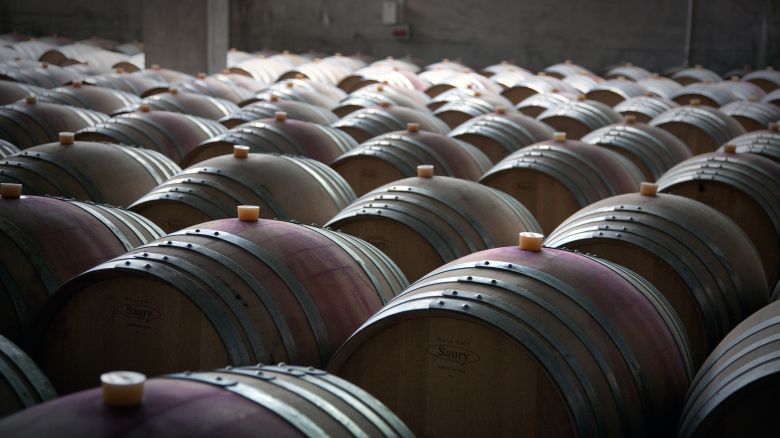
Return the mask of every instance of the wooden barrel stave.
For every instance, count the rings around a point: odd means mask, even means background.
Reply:
[[[733,118],[714,108],[703,106],[682,106],[667,111],[652,119],[649,124],[666,130],[673,134],[689,146],[695,155],[713,151],[732,138],[745,133],[744,128]]]
[[[678,106],[678,104],[673,101],[659,97],[651,96],[640,96],[627,99],[614,107],[614,110],[625,116],[632,115],[641,123],[647,123],[654,118],[662,113]]]
[[[80,108],[48,103],[38,102],[35,97],[31,102],[26,102],[5,106],[0,109],[0,131],[4,132],[4,139],[22,149],[58,140],[58,134],[63,131],[74,132],[80,129],[90,127],[107,120],[107,116],[101,113]]]
[[[0,335],[0,418],[15,412],[28,408],[34,405],[56,397],[56,392],[46,377],[32,360],[26,354],[10,341],[4,337]]]

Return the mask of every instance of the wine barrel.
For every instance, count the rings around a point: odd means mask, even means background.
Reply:
[[[431,85],[425,89],[425,93],[433,98],[444,92],[453,88],[457,88],[492,91],[499,94],[502,91],[499,85],[485,77],[475,72],[459,72],[451,70],[439,69],[441,70],[428,70],[418,75],[421,80]]]
[[[773,302],[750,316],[731,331],[718,345],[695,376],[688,394],[678,432],[680,437],[742,436],[777,436],[780,432],[773,405],[778,389],[778,362],[777,323],[780,312],[780,303]]]
[[[422,131],[414,124],[409,124],[406,131],[400,131],[384,134],[367,141],[333,161],[330,166],[346,180],[358,196],[391,182],[404,178],[412,177],[417,174],[417,165],[432,164],[437,175],[448,176],[476,181],[492,166],[489,158],[477,148],[465,142],[440,134]]]
[[[566,132],[569,137],[574,139],[578,139],[590,132],[601,127],[621,122],[622,118],[618,113],[608,106],[600,102],[589,100],[585,100],[581,94],[576,101],[569,102],[550,108],[539,115],[537,119],[549,125],[557,131]]]
[[[233,128],[239,125],[263,119],[273,118],[277,112],[282,112],[286,113],[288,118],[317,124],[326,126],[330,125],[338,120],[338,116],[329,110],[321,107],[306,103],[289,100],[279,100],[277,96],[272,96],[271,100],[267,102],[262,101],[247,105],[228,115],[218,120],[228,128]]]
[[[741,101],[759,101],[765,97],[767,93],[760,87],[750,82],[740,80],[738,76],[731,76],[731,80],[719,82],[714,86],[725,90],[735,96],[736,100]]]
[[[119,115],[100,124],[76,132],[76,139],[83,141],[98,141],[132,145],[136,145],[159,152],[182,165],[188,165],[184,158],[203,141],[228,131],[225,127],[215,121],[184,114],[162,111],[152,111],[148,105],[142,105],[139,112]]]
[[[589,74],[575,74],[562,78],[563,82],[571,86],[581,94],[586,94],[596,87],[604,82],[604,78]]]
[[[776,162],[780,163],[780,128],[777,121],[769,124],[768,129],[760,131],[754,131],[735,137],[727,142],[736,145],[736,153],[749,153],[763,156]],[[717,150],[719,151],[723,150],[723,146]]]
[[[331,126],[346,133],[360,144],[374,137],[390,132],[402,130],[410,123],[417,123],[422,130],[440,134],[446,134],[451,130],[445,123],[427,111],[416,110],[400,106],[386,105],[381,105],[377,107],[367,108],[353,112],[345,116]]]
[[[208,369],[227,362],[239,366],[262,362],[284,361],[295,364],[318,366],[325,364],[334,350],[365,320],[408,284],[403,276],[387,257],[365,242],[334,231],[280,221],[254,219],[225,219],[206,223],[171,234],[97,266],[71,280],[57,291],[40,325],[41,341],[36,348],[39,364],[59,391],[65,393],[89,387],[103,371],[123,367],[153,375],[183,369]]]
[[[452,129],[474,118],[491,113],[495,112],[496,108],[492,103],[477,97],[465,98],[447,103],[441,106],[433,112],[434,116],[446,123],[448,127]],[[511,111],[515,111],[514,107],[510,105]],[[507,111],[507,107],[503,107]]]
[[[132,73],[132,75],[149,77],[158,79],[162,82],[166,82],[170,83],[182,81],[186,81],[194,79],[192,75],[175,70],[164,68],[157,64],[152,64],[149,68],[136,72]]]
[[[765,129],[771,122],[780,121],[780,107],[768,103],[745,101],[736,101],[721,107],[720,110],[727,115],[732,117],[740,123],[746,131],[757,131]]]
[[[467,66],[461,62],[457,61],[453,61],[447,58],[444,58],[440,61],[436,62],[426,65],[423,70],[426,71],[444,70],[451,71],[459,73],[468,73],[472,72],[471,68]]]
[[[241,145],[250,147],[250,152],[267,152],[305,156],[328,164],[344,153],[354,148],[358,144],[346,134],[336,129],[330,127],[302,121],[288,119],[285,112],[277,112],[273,118],[260,120],[239,125],[224,133],[204,141],[190,152],[182,161],[183,165],[188,166],[213,157],[232,153],[234,145]]]
[[[771,67],[767,67],[766,69],[754,71],[747,74],[742,78],[745,81],[750,82],[762,88],[765,92],[769,93],[780,87],[780,72]]]
[[[89,109],[110,115],[124,107],[139,103],[142,100],[137,96],[127,92],[109,88],[97,86],[84,86],[82,81],[75,81],[70,85],[60,87],[50,90],[44,91],[39,97],[40,102],[47,102]]]
[[[438,95],[434,98],[430,99],[426,106],[433,111],[434,111],[449,103],[476,98],[483,101],[493,107],[499,106],[512,107],[513,105],[508,99],[495,92],[487,90],[477,90],[471,89],[453,88]]]
[[[250,58],[235,65],[229,68],[230,72],[232,73],[245,75],[263,83],[270,84],[275,82],[286,71],[293,66],[290,64],[278,60],[267,58]]]
[[[39,40],[34,38],[32,38],[25,41],[21,41],[10,44],[9,46],[22,56],[23,59],[32,60],[38,60],[42,54],[54,47],[54,43]]]
[[[301,77],[318,82],[336,86],[342,80],[350,74],[353,70],[333,63],[324,62],[317,57],[313,61],[300,65],[291,70],[287,71],[278,78],[279,80],[290,79]]]
[[[430,97],[421,91],[387,83],[375,83],[367,85],[356,90],[339,103],[339,107],[334,109],[334,113],[342,117],[350,113],[366,107],[380,105],[385,101],[393,105],[399,105],[420,110],[424,110],[428,108],[426,105],[431,101]]]
[[[673,101],[652,95],[646,95],[637,97],[630,98],[623,101],[613,107],[614,110],[624,116],[633,116],[641,123],[647,123],[654,118],[664,112],[680,106]]]
[[[433,176],[431,167],[419,166],[418,177],[402,179],[376,189],[360,197],[326,224],[372,243],[391,258],[410,280],[415,280],[431,270],[458,257],[483,249],[505,245],[515,240],[514,231],[519,228],[524,231],[539,231],[539,226],[534,218],[523,205],[504,193],[474,182],[445,176]]]
[[[0,182],[22,183],[30,195],[50,195],[121,206],[128,206],[142,195],[180,171],[179,167],[168,158],[154,151],[127,146],[79,141],[74,143],[74,134],[62,132],[59,136],[59,142],[45,144],[29,148],[14,156],[0,161]]]
[[[694,99],[690,105],[682,106],[667,111],[653,118],[649,124],[663,129],[673,134],[689,146],[694,155],[711,152],[731,139],[746,132],[738,121],[719,110],[708,106],[702,106]]]
[[[479,73],[486,77],[490,77],[508,72],[512,72],[528,76],[533,76],[532,72],[526,69],[502,59],[500,63],[491,65],[486,67],[482,68]]]
[[[757,249],[762,261],[768,284],[773,288],[780,278],[780,165],[767,158],[746,153],[736,154],[736,146],[731,145],[722,152],[703,154],[687,160],[672,168],[658,180],[658,189],[663,192],[687,197],[705,203],[729,217],[746,233]]]
[[[669,304],[651,284],[623,267],[594,257],[556,249],[505,247],[478,252],[446,264],[422,278],[365,323],[335,354],[327,370],[360,386],[391,408],[419,436],[570,436],[593,437],[672,436],[692,373],[689,349],[683,327]]]
[[[681,84],[671,79],[657,76],[652,74],[650,78],[637,81],[637,84],[645,88],[647,92],[663,99],[671,100],[672,95],[683,88]]]
[[[135,73],[125,73],[122,69],[116,72],[103,74],[89,77],[84,79],[84,83],[118,90],[133,94],[142,97],[165,91],[169,88],[169,83],[161,77],[156,76],[142,75]]]
[[[705,82],[714,83],[722,81],[722,78],[715,72],[704,68],[700,66],[696,66],[692,68],[684,68],[677,71],[671,75],[671,79],[672,79],[684,86],[687,85],[700,82]]]
[[[194,79],[176,82],[171,85],[182,91],[199,94],[226,100],[234,104],[238,104],[252,97],[254,93],[248,89],[244,88],[228,79],[224,75],[206,76],[205,73],[199,73]],[[255,91],[259,91],[260,87]]]
[[[571,93],[559,92],[554,92],[548,93],[533,94],[516,105],[515,108],[525,115],[531,117],[536,117],[545,111],[558,105],[576,100],[577,96]]]
[[[234,155],[224,155],[206,160],[186,169],[148,192],[130,206],[131,210],[153,221],[166,232],[170,232],[211,220],[233,217],[238,205],[248,204],[260,206],[264,217],[322,224],[355,200],[355,194],[345,180],[333,170],[319,162],[308,158],[268,154],[250,154],[243,147],[236,147]]]
[[[53,387],[46,377],[28,355],[8,339],[0,335],[0,419],[8,415],[56,397],[56,393]]]
[[[59,286],[72,277],[94,266],[162,235],[161,231],[152,223],[134,213],[111,207],[56,198],[29,196],[15,197],[4,192],[0,201],[0,248],[0,300],[3,304],[0,308],[0,334],[16,341],[27,331],[42,307]],[[12,186],[3,182],[3,188]]]
[[[616,79],[620,77],[623,77],[633,81],[638,81],[650,78],[653,74],[642,67],[636,66],[630,63],[625,63],[627,64],[612,67],[605,72],[604,77],[608,79]]]
[[[279,437],[350,436],[380,438],[413,437],[411,431],[383,404],[353,384],[318,369],[280,364],[276,366],[229,367],[207,372],[188,372],[165,375],[142,382],[142,400],[130,407],[113,407],[105,389],[92,389],[59,398],[0,421],[0,433],[7,436],[42,436],[111,438],[136,434],[148,436],[230,436],[236,438],[267,436]],[[128,376],[127,371],[108,375]]]
[[[687,104],[693,99],[698,99],[701,105],[709,106],[717,108],[738,100],[737,96],[729,90],[719,85],[720,83],[693,83],[683,87],[672,95],[671,99],[677,103],[683,105]]]
[[[623,78],[608,80],[596,85],[586,93],[586,98],[592,100],[600,102],[612,107],[630,98],[635,97],[643,96],[646,91],[642,86],[631,80],[627,80]]]
[[[498,107],[494,113],[476,117],[458,126],[449,133],[450,137],[470,143],[482,151],[493,163],[497,163],[508,155],[528,145],[550,139],[553,135],[553,130],[549,126],[530,117],[513,112],[509,112],[503,107]]]
[[[39,102],[36,96],[32,95],[19,103],[0,107],[0,138],[9,141],[21,149],[58,140],[59,132],[67,131],[71,132],[96,125],[107,120],[108,116],[99,112],[58,104]]]
[[[85,63],[103,69],[109,70],[116,64],[129,61],[130,56],[79,42],[71,44],[65,45],[53,48],[45,52],[38,58],[40,61],[62,66],[81,63]]]
[[[238,74],[230,73],[229,69],[225,69],[221,74],[212,75],[207,77],[209,81],[213,79],[249,92],[253,95],[256,93],[261,91],[269,85],[246,76]],[[243,101],[251,97],[251,95],[233,103],[239,104]],[[232,99],[225,96],[213,96],[224,98],[233,101]]]
[[[21,151],[17,147],[10,143],[4,140],[0,140],[0,158],[4,158],[18,153]]]
[[[546,74],[561,79],[574,75],[580,74],[587,75],[594,75],[591,71],[579,65],[575,64],[570,60],[565,60],[564,62],[551,65],[543,69]]]
[[[419,91],[423,91],[427,88],[428,84],[422,81],[413,70],[406,68],[386,67],[376,66],[375,63],[367,67],[355,71],[340,82],[338,87],[348,93],[352,93],[369,85],[382,83],[396,87]]]
[[[642,172],[646,181],[655,181],[666,171],[678,163],[692,156],[690,149],[675,136],[662,129],[639,123],[631,116],[626,116],[623,123],[611,125],[595,130],[582,138],[582,142],[603,146],[619,153],[637,166]]]
[[[769,293],[761,261],[755,248],[739,226],[717,210],[697,201],[672,194],[654,194],[655,186],[647,184],[643,194],[627,194],[606,199],[593,204],[572,215],[551,234],[545,243],[552,247],[564,247],[594,254],[625,266],[653,283],[671,303],[680,317],[691,340],[694,362],[698,366],[729,330],[750,314],[768,302]]]
[[[601,199],[623,193],[636,191],[643,178],[641,171],[627,159],[617,153],[604,148],[574,140],[567,140],[565,133],[555,133],[553,140],[543,141],[523,148],[509,155],[484,174],[480,182],[509,194],[528,208],[545,232],[550,232],[565,219],[578,210]]]
[[[74,80],[78,79],[76,73],[58,66],[51,65],[47,63],[19,61],[0,63],[0,80],[4,80],[13,81],[44,88],[53,88],[61,86]]]
[[[517,104],[535,94],[540,94],[560,92],[578,95],[579,93],[576,89],[560,79],[551,76],[539,75],[530,77],[520,81],[512,83],[502,83],[506,88],[500,93],[514,104]]]
[[[38,96],[43,95],[46,89],[41,87],[15,82],[4,80],[0,80],[0,105],[5,105],[14,103],[30,95],[34,95]]]
[[[370,64],[370,67],[380,68],[388,70],[408,71],[410,72],[417,73],[422,69],[408,57],[400,59],[396,59],[389,55],[387,58],[375,61]]]
[[[773,104],[777,106],[780,106],[780,90],[777,89],[773,91],[768,93],[767,93],[765,97],[761,99],[762,102],[767,103]]]
[[[135,112],[139,110],[141,105],[147,104],[151,109],[186,114],[206,119],[214,120],[218,120],[240,110],[239,107],[235,104],[227,100],[189,92],[181,92],[175,87],[171,87],[167,92],[159,93],[147,97],[140,101],[115,111],[112,115],[117,115]]]

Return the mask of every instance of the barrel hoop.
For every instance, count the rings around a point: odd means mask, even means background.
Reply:
[[[183,148],[183,142],[172,132],[163,125],[148,117],[142,117],[136,114],[131,113],[129,114],[125,114],[114,119],[117,122],[125,120],[129,123],[122,123],[123,125],[134,125],[133,120],[138,124],[146,125],[154,129],[164,136],[173,147],[177,154],[177,157],[182,157],[186,154]],[[140,130],[140,127],[135,129]]]
[[[59,287],[59,282],[56,278],[50,264],[46,259],[35,241],[27,237],[22,230],[9,220],[0,217],[0,232],[4,233],[11,240],[21,249],[27,259],[34,268],[47,293],[50,295]]]
[[[277,217],[284,218],[290,217],[283,206],[278,202],[276,197],[268,190],[264,184],[255,181],[251,179],[232,174],[224,169],[203,167],[198,168],[191,168],[178,175],[182,178],[189,175],[197,176],[201,174],[224,178],[238,185],[259,196],[264,202],[275,213]],[[239,202],[242,202],[241,197],[235,194],[231,189],[217,181],[211,180],[205,185],[211,185]]]
[[[350,433],[354,437],[368,438],[370,436],[364,431],[347,415],[329,401],[316,393],[309,390],[303,386],[274,376],[266,375],[261,379],[268,384],[279,388],[298,397],[315,406],[321,411],[338,423]],[[282,373],[292,376],[304,381],[309,381],[304,379],[298,373],[284,372],[274,367],[265,366],[261,368],[252,369],[234,368],[219,370],[221,372],[259,379],[259,373],[263,374],[267,371]],[[352,407],[362,414],[365,409],[359,409],[362,404],[358,402]],[[333,391],[328,391],[329,388],[324,388],[329,394],[342,398]],[[295,371],[294,367],[289,369]]]
[[[5,296],[11,301],[18,326],[21,332],[29,325],[31,320],[27,310],[27,306],[15,280],[4,264],[0,264],[0,285],[5,293]]]
[[[134,253],[115,259],[115,261],[134,260],[145,263],[154,263],[158,265],[165,265],[182,273],[186,276],[194,278],[208,287],[225,305],[231,311],[252,347],[252,351],[255,358],[264,358],[268,357],[263,343],[253,325],[251,319],[238,300],[234,299],[235,291],[218,278],[180,257],[173,256],[160,253],[143,252],[143,253]]]
[[[86,203],[78,202],[68,202],[72,205],[84,211],[104,225],[116,238],[119,243],[124,247],[125,251],[130,251],[135,246],[130,243],[126,235],[112,222],[105,215],[94,210],[95,205],[90,205]],[[129,224],[127,224],[135,234],[139,234],[137,230]]]
[[[470,292],[459,290],[455,296],[440,290],[421,296],[415,297],[416,301],[428,302],[428,311],[451,312],[477,319],[497,328],[520,344],[539,360],[550,375],[555,376],[554,382],[559,388],[561,394],[566,400],[579,433],[584,437],[602,436],[606,432],[602,416],[598,414],[599,409],[588,396],[578,389],[581,383],[587,385],[587,379],[581,376],[582,368],[571,354],[558,350],[566,345],[552,338],[550,333],[537,331],[533,321],[524,312],[514,311],[504,312],[509,307],[501,301]],[[413,303],[415,307],[411,307],[407,301],[386,307],[366,323],[364,327],[379,317],[387,317],[420,309],[419,304]],[[469,307],[464,309],[463,301],[468,301]],[[583,388],[584,392],[592,395],[593,391]],[[513,314],[514,319],[506,315]]]
[[[300,305],[305,315],[316,340],[322,363],[327,363],[332,347],[329,341],[322,316],[313,300],[312,296],[288,268],[271,254],[253,242],[240,236],[232,234],[227,232],[209,229],[187,229],[170,234],[170,236],[184,235],[189,236],[200,236],[205,238],[224,242],[237,247],[251,254],[268,266],[285,284],[293,294]]]
[[[6,357],[7,361],[0,360],[0,366],[5,362],[9,362],[9,366],[13,366],[17,370],[12,374],[0,373],[6,376],[9,382],[23,376],[35,393],[33,403],[24,405],[28,407],[39,402],[48,400],[56,397],[57,395],[54,388],[46,377],[32,360],[12,343],[4,337],[0,336],[0,355]],[[26,399],[30,396],[26,394],[21,397]]]
[[[204,314],[215,329],[222,340],[231,362],[237,364],[247,364],[252,362],[248,352],[235,325],[231,321],[225,309],[215,305],[212,294],[187,276],[175,269],[158,262],[154,266],[147,262],[155,260],[147,260],[136,258],[131,255],[115,259],[90,270],[75,279],[82,282],[91,274],[103,271],[139,273],[150,275],[173,286],[197,306]],[[61,296],[60,300],[70,298],[67,296]]]
[[[338,209],[343,209],[356,199],[355,193],[352,189],[333,169],[321,162],[311,159],[296,159],[286,156],[282,157],[302,168],[313,176],[331,195],[335,202]]]
[[[428,199],[441,203],[458,213],[477,233],[481,238],[486,248],[490,248],[495,247],[495,243],[489,233],[484,227],[480,221],[470,214],[468,209],[454,199],[441,193],[437,193],[423,188],[407,186],[394,186],[385,189],[385,193],[403,193],[408,194],[412,193],[423,198],[423,200]],[[411,202],[409,198],[403,197],[398,197],[400,202]],[[421,206],[427,209],[435,214],[435,209],[429,208],[425,205]],[[442,216],[442,218],[446,220],[446,216]]]
[[[140,153],[134,148],[130,146],[117,146],[116,149],[131,157],[134,161],[141,165],[152,178],[157,185],[162,184],[166,179],[164,172],[156,162],[153,166],[154,161],[150,156],[145,156]]]
[[[10,168],[2,172],[3,174],[7,174],[12,177],[13,171],[15,168],[17,170],[22,169],[34,175],[44,181],[60,193],[52,193],[51,195],[71,196],[73,194],[67,190],[57,181],[51,178],[51,174],[44,168],[43,168],[33,161],[16,161],[17,155],[16,155],[3,159],[2,165],[6,165]],[[34,186],[34,184],[28,184],[27,179],[22,177],[21,175],[17,175],[14,179],[21,181],[25,185],[29,185]],[[50,193],[40,193],[40,195],[45,195]]]
[[[382,273],[383,276],[390,285],[394,282],[398,285],[398,289],[392,289],[392,297],[388,297],[386,300],[388,302],[404,289],[408,286],[408,281],[405,276],[394,262],[389,257],[379,250],[373,245],[368,242],[361,239],[342,232],[332,231],[338,234],[340,237],[359,249],[363,253],[367,255]]]
[[[43,152],[23,151],[21,155],[34,160],[39,160],[52,166],[60,170],[78,183],[87,193],[94,202],[104,203],[105,201],[100,193],[88,177],[87,177],[76,168],[70,168],[62,165],[57,158]]]

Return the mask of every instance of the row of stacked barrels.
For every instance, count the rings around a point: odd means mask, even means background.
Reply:
[[[28,408],[0,421],[0,434],[84,434],[99,422],[107,437],[134,428],[151,433],[171,433],[171,425],[249,434],[259,425],[280,435],[461,436],[485,435],[700,436],[777,431],[770,401],[778,386],[776,332],[780,271],[780,71],[731,71],[726,78],[701,67],[670,70],[663,77],[631,64],[609,67],[601,77],[567,60],[535,74],[506,61],[477,71],[449,59],[422,68],[408,59],[371,60],[355,56],[230,51],[224,73],[192,76],[160,67],[96,72],[92,61],[0,61],[0,315],[0,414]],[[116,392],[138,384],[136,373],[107,373],[122,368],[160,377],[148,381],[141,409],[117,409]],[[102,392],[90,390],[104,375]]]

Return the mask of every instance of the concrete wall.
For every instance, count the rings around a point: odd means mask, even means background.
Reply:
[[[508,59],[534,70],[567,58],[597,70],[613,62],[630,61],[654,70],[680,65],[684,59],[687,0],[494,0],[490,1],[460,0],[405,0],[404,15],[413,32],[409,41],[395,41],[387,27],[381,24],[381,0],[230,0],[230,46],[251,51],[264,48],[347,53],[358,51],[376,56],[402,56],[410,54],[428,63],[445,57],[460,58],[477,67]],[[691,57],[691,64],[702,64],[721,71],[744,65],[780,64],[780,0],[695,0]],[[140,1],[107,1],[3,0],[0,4],[0,32],[18,31],[45,33],[57,32],[78,37],[96,35],[129,41],[142,35]]]

